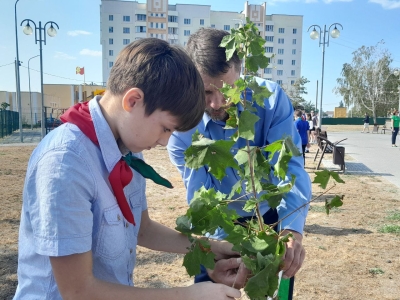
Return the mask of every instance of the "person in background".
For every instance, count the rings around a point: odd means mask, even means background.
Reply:
[[[305,159],[306,147],[310,147],[309,140],[309,123],[306,121],[302,119],[302,111],[300,110],[296,110],[294,114],[296,118],[294,123],[296,128],[300,135],[302,142],[302,152],[304,160],[304,167],[305,165]]]
[[[369,116],[366,112],[365,115],[363,122],[364,122],[364,124],[363,131],[360,133],[364,133],[367,128],[367,133],[369,133]]]
[[[186,49],[199,71],[203,80],[206,97],[206,108],[202,119],[196,128],[185,133],[177,132],[173,133],[167,147],[171,161],[177,168],[181,175],[187,190],[186,196],[188,203],[192,200],[194,193],[203,186],[207,189],[213,188],[221,193],[230,194],[232,187],[238,182],[238,175],[236,170],[232,168],[226,168],[226,175],[221,182],[208,172],[208,167],[204,166],[196,170],[185,167],[185,150],[192,144],[192,135],[198,130],[204,137],[214,140],[230,140],[236,129],[225,128],[228,115],[226,111],[226,101],[219,89],[224,83],[232,85],[240,78],[240,74],[242,62],[235,51],[230,61],[226,61],[225,48],[219,46],[224,36],[229,35],[226,31],[210,28],[201,28],[189,38]],[[305,252],[302,243],[303,231],[308,209],[294,210],[303,205],[311,199],[311,190],[310,177],[304,169],[303,157],[293,157],[289,162],[288,174],[293,174],[296,178],[295,185],[291,191],[283,197],[279,206],[275,209],[270,208],[267,202],[260,203],[260,211],[266,224],[272,224],[284,217],[289,216],[279,224],[278,231],[284,233],[292,232],[295,238],[290,240],[286,245],[286,251],[284,259],[283,276],[291,279],[291,291],[293,291],[294,276],[301,267],[305,257]],[[261,119],[255,124],[255,131],[254,146],[263,147],[289,135],[300,150],[303,143],[293,123],[293,107],[291,101],[277,83],[255,77],[258,84],[264,86],[271,91],[272,95],[264,100],[265,109],[254,103],[255,114]],[[220,282],[216,274],[218,266],[213,270],[208,270],[203,267],[200,275],[195,276],[195,282],[211,281]],[[242,210],[245,201],[234,201],[228,205],[241,216],[241,222],[252,219],[253,213]],[[233,154],[246,145],[246,141],[240,137],[232,148]],[[243,188],[241,193],[235,194],[234,198],[250,199]],[[272,183],[277,184],[284,182],[275,176],[271,170],[270,179]],[[222,239],[226,236],[222,229],[217,229],[214,238]],[[242,106],[237,106],[238,114],[242,111]],[[286,180],[291,180],[289,175]]]
[[[396,138],[399,131],[399,125],[400,121],[399,112],[397,109],[395,109],[392,115],[391,119],[392,137],[392,147],[397,147],[396,142]]]
[[[309,124],[309,143],[311,144],[316,143],[315,132],[315,126],[314,128],[312,118],[310,113],[307,113],[306,116],[307,116],[306,120]]]

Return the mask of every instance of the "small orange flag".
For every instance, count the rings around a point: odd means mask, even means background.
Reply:
[[[84,67],[80,68],[82,67],[76,67],[76,74],[84,75]]]

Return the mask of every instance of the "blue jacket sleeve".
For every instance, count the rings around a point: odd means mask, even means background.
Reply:
[[[285,183],[290,181],[292,175],[296,177],[295,185],[292,190],[284,196],[280,204],[277,208],[279,219],[285,218],[280,224],[279,230],[288,229],[302,233],[308,211],[308,205],[301,209],[293,213],[297,208],[308,202],[311,198],[311,183],[309,175],[304,169],[304,164],[302,156],[292,157],[289,164],[286,180],[281,180],[271,173],[270,181],[276,185]],[[269,88],[273,91],[273,95],[265,101],[266,107],[265,126],[264,131],[266,134],[266,144],[269,144],[286,136],[291,136],[297,147],[301,150],[301,138],[293,121],[293,108],[290,100],[282,90],[279,85],[272,84]],[[275,162],[277,157],[273,158]]]

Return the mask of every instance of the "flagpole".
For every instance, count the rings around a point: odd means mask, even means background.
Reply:
[[[85,69],[83,73],[84,77],[84,86],[85,84]],[[83,68],[84,70],[84,67]]]

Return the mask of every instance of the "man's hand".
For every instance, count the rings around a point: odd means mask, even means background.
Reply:
[[[215,265],[214,270],[208,269],[207,270],[209,276],[213,281],[217,283],[221,283],[234,288],[238,289],[243,288],[245,284],[250,273],[250,272],[245,266],[242,262],[241,258],[237,258],[233,257],[235,258],[223,259],[216,261]]]
[[[301,267],[305,258],[305,250],[302,244],[302,235],[298,232],[287,230],[281,231],[281,235],[285,235],[291,232],[294,238],[290,238],[289,242],[286,243],[286,251],[284,257],[283,277],[288,278],[293,277],[298,271]]]

